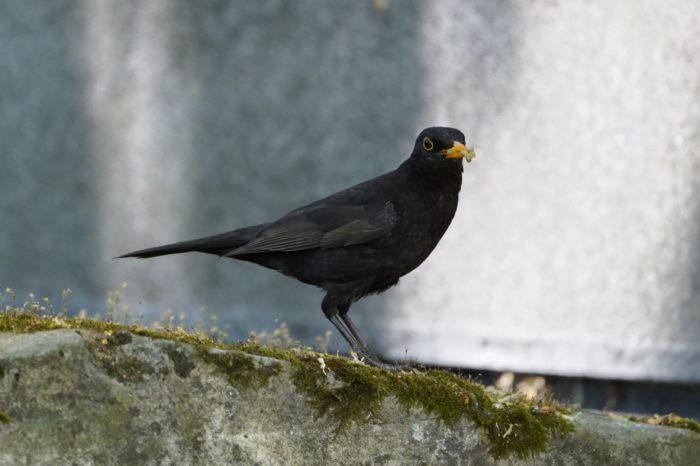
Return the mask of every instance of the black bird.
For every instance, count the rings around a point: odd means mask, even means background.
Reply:
[[[465,145],[465,137],[459,130],[445,127],[430,127],[419,134],[411,155],[397,169],[292,211],[273,222],[250,226],[217,235],[140,250],[119,256],[145,258],[194,251],[253,262],[323,289],[326,293],[321,306],[325,315],[338,330],[361,359],[374,366],[389,367],[377,358],[348,315],[349,307],[364,296],[384,291],[397,283],[400,277],[412,271],[426,259],[446,231],[456,211],[462,179],[462,158],[470,162],[476,154]]]

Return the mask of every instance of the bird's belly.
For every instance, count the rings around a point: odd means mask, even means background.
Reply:
[[[398,280],[400,268],[393,257],[386,255],[387,251],[369,244],[329,249],[316,249],[293,252],[253,254],[236,258],[256,263],[295,278],[300,281],[326,289],[349,287],[359,287],[363,293],[372,292],[375,286],[389,286]]]
[[[450,223],[456,209],[456,201],[450,206],[443,204],[434,209],[422,209],[417,213],[402,218],[390,234],[369,242],[356,245],[325,249],[313,249],[290,252],[275,252],[259,253],[235,257],[239,259],[249,261],[280,272],[302,282],[320,287],[326,290],[351,294],[356,298],[368,294],[382,291],[397,283],[399,278],[418,267],[430,254],[442,237]]]

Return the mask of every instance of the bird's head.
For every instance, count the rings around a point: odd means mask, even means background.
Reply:
[[[431,127],[423,130],[417,138],[413,152],[413,156],[437,161],[444,160],[461,161],[464,157],[469,163],[475,156],[474,150],[466,146],[464,133],[456,129],[447,127]]]

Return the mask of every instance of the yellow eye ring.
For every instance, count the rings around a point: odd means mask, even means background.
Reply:
[[[434,143],[432,141],[429,137],[425,137],[422,142],[423,148],[427,151],[432,151],[434,147]]]

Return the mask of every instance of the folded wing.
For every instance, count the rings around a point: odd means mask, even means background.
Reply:
[[[393,204],[389,201],[383,200],[362,204],[338,203],[329,199],[314,203],[291,212],[278,220],[265,226],[253,240],[224,254],[227,258],[250,254],[268,252],[289,252],[313,249],[327,249],[355,245],[368,242],[390,233],[396,222],[396,214]]]

